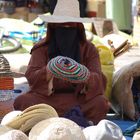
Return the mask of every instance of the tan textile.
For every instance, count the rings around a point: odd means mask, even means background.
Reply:
[[[126,115],[128,117],[133,120],[135,120],[135,109],[133,100],[133,96],[131,88],[132,86],[134,77],[140,76],[140,61],[135,61],[137,62],[134,62],[121,68],[121,69],[114,74],[113,82],[112,93],[112,103],[117,110],[121,113]]]

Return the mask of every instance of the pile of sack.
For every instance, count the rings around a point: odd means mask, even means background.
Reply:
[[[87,127],[82,127],[75,122],[70,119],[62,117],[59,117],[56,111],[52,106],[45,104],[39,104],[28,107],[27,109],[26,109],[22,111],[17,111],[19,110],[9,112],[9,113],[4,116],[1,122],[0,129],[0,140],[125,140],[125,138],[123,135],[121,128],[116,124],[111,121],[107,120],[102,120],[96,125],[91,125]]]
[[[8,100],[12,98],[12,94],[14,87],[14,81],[11,70],[10,71],[10,66],[8,61],[1,53],[0,56],[0,101],[4,101]]]

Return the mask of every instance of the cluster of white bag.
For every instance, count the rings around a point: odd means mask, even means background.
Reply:
[[[118,125],[111,121],[105,119],[100,121],[97,125],[93,125],[85,128],[81,128],[79,125],[72,121],[68,119],[61,117],[60,118],[54,108],[46,104],[37,104],[39,105],[35,105],[28,108],[23,111],[12,111],[5,115],[1,122],[0,129],[0,140],[125,140],[125,136],[124,138],[121,128]]]

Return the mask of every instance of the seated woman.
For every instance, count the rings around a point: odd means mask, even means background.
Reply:
[[[47,27],[47,34],[45,38],[36,44],[34,46],[31,51],[31,58],[29,63],[25,74],[31,88],[31,90],[27,93],[19,96],[15,99],[14,106],[15,110],[23,110],[29,106],[41,103],[45,103],[50,105],[55,108],[59,115],[62,116],[70,109],[75,106],[80,106],[82,112],[87,119],[93,121],[94,124],[96,124],[102,119],[104,119],[109,109],[109,105],[108,101],[104,95],[105,90],[106,86],[106,79],[101,70],[101,66],[98,52],[95,46],[86,39],[85,30],[82,22],[90,21],[90,19],[84,18],[80,18],[79,13],[79,5],[77,0],[58,0],[57,4],[54,11],[53,15],[49,16],[43,15],[39,16],[45,21],[48,22]],[[75,83],[59,78],[54,77],[54,75],[48,72],[47,65],[50,60],[58,56],[63,56],[68,57],[83,65],[87,68],[90,73],[88,79],[83,82]],[[65,18],[64,13],[66,16]],[[63,5],[60,4],[63,3]]]

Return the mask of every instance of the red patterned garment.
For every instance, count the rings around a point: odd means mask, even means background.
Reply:
[[[106,117],[106,113],[108,112],[109,108],[109,104],[104,94],[106,86],[106,79],[101,70],[101,66],[98,52],[95,46],[91,43],[87,41],[82,45],[80,47],[80,54],[81,64],[86,66],[90,72],[90,76],[87,82],[83,83],[73,83],[61,79],[53,78],[52,85],[52,92],[53,93],[49,94],[49,83],[47,80],[47,71],[46,67],[48,62],[49,62],[48,53],[48,47],[46,43],[44,41],[44,44],[39,42],[33,48],[31,52],[31,58],[25,75],[29,83],[31,90],[27,93],[17,97],[14,103],[14,108],[17,110],[23,110],[28,107],[35,104],[44,103],[48,104],[55,108],[59,115],[59,116],[63,116],[65,112],[69,110],[73,107],[77,105],[79,105],[84,115],[87,119],[91,120],[96,124],[102,119]]]

